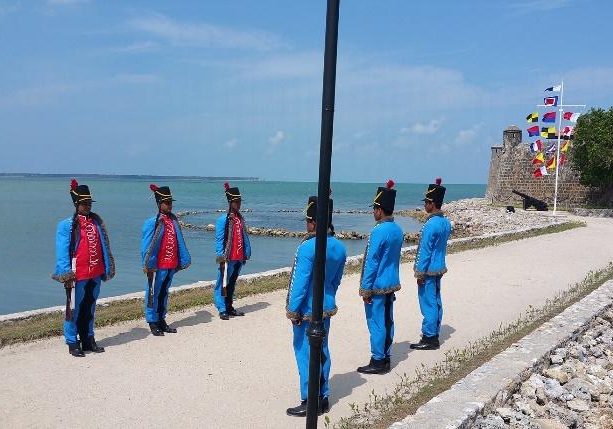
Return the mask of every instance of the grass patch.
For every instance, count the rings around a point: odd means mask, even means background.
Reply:
[[[473,342],[463,349],[454,349],[446,352],[442,361],[430,366],[422,365],[411,378],[406,374],[402,375],[400,381],[389,394],[378,395],[373,391],[369,396],[369,402],[362,404],[350,404],[352,415],[333,424],[326,422],[326,427],[338,429],[386,428],[393,423],[415,413],[419,407],[437,395],[449,389],[452,385],[489,360],[561,312],[569,306],[579,301],[607,281],[613,279],[613,262],[605,268],[588,274],[585,279],[565,291],[559,293],[540,307],[530,307],[514,322],[501,326],[487,336]]]
[[[55,312],[30,317],[22,319],[0,322],[0,347],[12,344],[61,335],[63,330],[63,312]],[[482,238],[476,237],[465,242],[450,244],[449,249],[450,253],[496,245],[510,241],[558,232],[587,225],[581,222],[570,222],[562,224],[555,225],[532,231],[519,233],[511,233],[496,237],[488,238]],[[133,299],[98,305],[96,312],[96,327],[98,328],[126,321],[141,319],[143,315],[143,299]],[[250,280],[238,280],[235,297],[240,298],[287,288],[289,280],[289,272]],[[175,312],[197,307],[213,304],[213,292],[211,288],[196,288],[173,293],[169,300],[169,312]],[[361,272],[361,262],[346,265],[345,275],[354,274]],[[411,262],[414,258],[414,251],[403,253],[402,263]]]

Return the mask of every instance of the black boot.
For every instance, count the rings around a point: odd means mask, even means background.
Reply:
[[[421,350],[437,350],[440,346],[438,336],[434,336],[430,337],[426,336],[422,336],[422,337],[419,343],[415,343],[410,345],[410,349]]]
[[[164,336],[164,332],[160,328],[158,324],[159,323],[149,323],[149,325],[152,335],[157,336]]]
[[[75,343],[68,343],[69,354],[70,354],[75,357],[84,357],[85,355],[83,351],[80,346],[79,342]]]
[[[287,415],[291,416],[302,417],[306,417],[307,411],[307,401],[303,400],[299,405],[295,407],[289,408],[286,411]]]
[[[320,396],[319,401],[318,415],[321,415],[328,412],[330,408],[329,406],[329,402],[328,397],[321,397]]]
[[[229,316],[228,312],[224,311],[225,312],[220,312],[219,315],[220,319],[225,320],[229,320],[230,317]]]
[[[378,360],[371,357],[369,364],[365,366],[359,367],[357,369],[358,372],[366,374],[384,374],[390,371],[390,361],[387,359]]]
[[[245,314],[245,313],[238,311],[232,307],[230,307],[227,311],[227,312],[230,317],[240,316],[244,316]]]
[[[105,351],[105,349],[104,348],[97,345],[94,336],[91,336],[86,338],[86,340],[82,341],[83,346],[82,350],[85,351],[90,351],[96,353],[101,353]]]
[[[168,333],[177,333],[177,329],[175,328],[170,327],[164,319],[160,321],[158,325],[161,331]]]

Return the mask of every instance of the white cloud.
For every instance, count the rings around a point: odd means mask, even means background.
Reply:
[[[249,78],[270,79],[284,79],[321,77],[323,72],[323,60],[321,54],[316,52],[306,52],[302,53],[285,55],[277,55],[267,58],[261,59],[251,63],[241,65],[245,73]]]
[[[275,134],[268,139],[268,143],[267,154],[270,155],[275,152],[278,147],[285,141],[286,137],[285,131],[279,130],[274,133]]]
[[[521,1],[513,3],[506,3],[505,6],[519,14],[527,14],[533,12],[541,12],[555,10],[569,6],[571,2],[570,0],[529,0],[527,1]]]
[[[269,144],[273,146],[277,146],[284,142],[284,141],[286,137],[285,132],[281,130],[278,130],[273,136],[269,138]]]
[[[46,3],[51,6],[68,6],[87,3],[91,0],[47,0]]]
[[[476,124],[470,128],[459,131],[454,141],[459,144],[464,144],[473,143],[477,138],[482,127],[482,124]]]
[[[146,41],[142,42],[136,42],[126,46],[116,47],[111,49],[111,51],[119,53],[125,53],[129,54],[134,53],[149,52],[155,50],[159,45],[152,41]]]
[[[237,146],[238,142],[239,141],[235,138],[234,138],[225,142],[224,144],[226,147],[231,149]]]
[[[135,30],[161,38],[176,46],[192,46],[226,48],[236,48],[262,50],[263,51],[278,48],[284,46],[279,37],[271,33],[257,30],[246,31],[204,23],[190,23],[180,22],[159,14],[155,14],[147,17],[134,19],[128,24]]]
[[[401,134],[406,134],[410,132],[417,134],[427,134],[425,135],[435,134],[440,128],[442,123],[442,119],[433,119],[426,123],[418,122],[410,127],[406,128],[406,127],[400,130]]]
[[[115,82],[129,84],[149,84],[154,83],[160,80],[158,76],[153,74],[121,74],[114,77],[113,79]]]
[[[15,3],[15,4],[6,5],[0,4],[0,17],[11,14],[16,12],[20,9],[20,5],[19,3]]]

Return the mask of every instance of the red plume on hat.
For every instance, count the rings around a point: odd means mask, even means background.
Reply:
[[[386,183],[386,187],[387,189],[391,189],[395,186],[395,182],[391,179],[389,179]]]
[[[74,177],[71,181],[71,190],[76,190],[76,189],[78,185],[78,183],[76,179]]]
[[[228,191],[230,188],[230,184],[227,182],[225,182],[224,185],[225,190]]]
[[[158,186],[154,184],[150,184],[150,186],[149,186],[151,190],[152,191],[154,192],[158,190],[159,188]]]
[[[437,185],[441,185],[442,181],[442,178],[441,177],[437,177],[435,180],[435,184]]]

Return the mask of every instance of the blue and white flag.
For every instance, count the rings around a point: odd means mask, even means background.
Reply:
[[[557,85],[555,86],[549,87],[545,89],[545,91],[558,92],[562,91],[561,90],[561,85]]]

